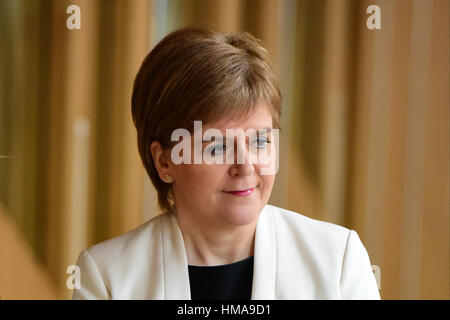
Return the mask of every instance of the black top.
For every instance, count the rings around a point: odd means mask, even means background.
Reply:
[[[191,294],[191,300],[250,300],[252,289],[253,267],[253,256],[231,264],[212,266],[188,266]]]

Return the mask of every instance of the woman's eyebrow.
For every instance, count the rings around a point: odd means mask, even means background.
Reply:
[[[231,140],[231,137],[235,138],[236,137],[235,135],[229,136],[225,136],[227,135],[221,137],[223,138],[221,140],[220,137],[212,136],[211,135],[210,140],[206,140],[202,139],[202,144],[205,143],[218,142],[222,142],[222,143],[227,140]],[[272,128],[271,127],[268,127],[264,128],[256,129],[255,132],[257,134],[251,134],[251,137],[258,136],[261,134],[266,134],[272,132]]]
[[[270,127],[266,127],[264,128],[254,129],[256,133],[268,133],[272,132],[273,129]],[[210,140],[206,140],[202,139],[202,142],[211,142],[219,140],[220,139],[216,139],[218,137],[213,135],[213,136],[210,137]],[[222,135],[222,141],[224,137],[227,138],[231,137],[235,137],[235,135],[232,135],[228,136],[226,134]],[[212,139],[213,137],[214,139]]]
[[[262,128],[258,129],[258,133],[260,130],[266,132],[271,132],[272,131],[272,127],[264,127],[266,128]]]
[[[206,140],[202,139],[202,143],[204,143],[209,142],[209,143],[213,142],[217,142],[222,140],[223,143],[224,137],[224,136],[219,137],[215,136],[211,136],[210,138],[209,136],[210,140]]]

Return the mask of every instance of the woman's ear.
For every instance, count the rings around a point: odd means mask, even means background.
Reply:
[[[165,178],[164,180],[165,175],[170,174],[171,174],[169,164],[170,158],[169,160],[168,154],[162,147],[159,141],[152,141],[150,147],[153,160],[156,169],[160,177],[164,182]]]

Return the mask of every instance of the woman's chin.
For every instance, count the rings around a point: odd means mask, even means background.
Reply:
[[[255,205],[244,205],[246,206],[240,205],[242,206],[235,206],[231,208],[224,208],[221,214],[224,219],[229,223],[233,225],[241,226],[250,224],[254,222],[258,219],[260,208]]]

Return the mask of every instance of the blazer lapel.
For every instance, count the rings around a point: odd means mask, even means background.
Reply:
[[[275,300],[276,260],[276,245],[275,228],[273,220],[272,212],[269,205],[266,205],[261,212],[257,223],[255,236],[254,253],[254,260],[253,281],[251,299],[254,300]]]
[[[176,218],[173,214],[166,214],[161,217],[161,235],[163,250],[164,290],[163,299],[170,300],[191,300],[189,277],[187,259],[183,237]]]

